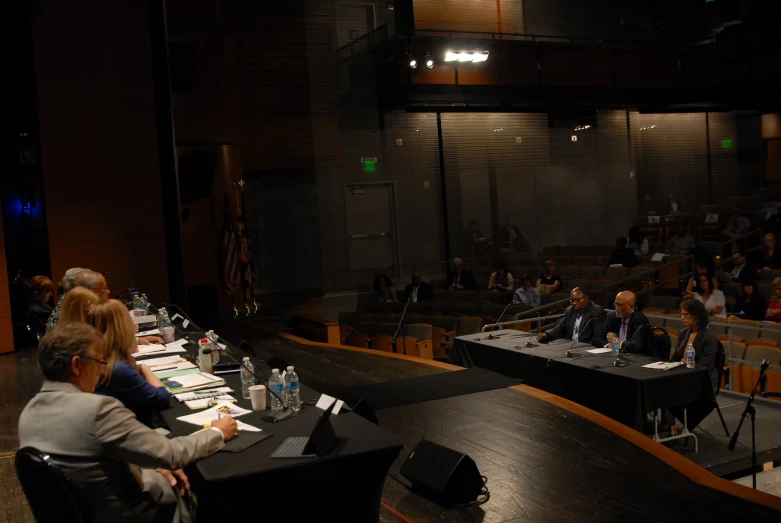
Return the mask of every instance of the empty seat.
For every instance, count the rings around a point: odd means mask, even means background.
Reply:
[[[604,277],[602,278],[597,278],[592,280],[590,290],[599,291],[604,291],[606,286],[611,285],[617,281],[613,278]]]
[[[628,269],[625,267],[607,267],[604,272],[605,277],[613,278],[616,280],[618,280],[626,278],[628,274]]]
[[[729,318],[728,323],[732,332],[733,336],[737,336],[743,339],[748,339],[759,338],[761,330],[762,324],[757,321],[738,319],[734,316]]]
[[[644,265],[640,265],[632,268],[628,270],[628,276],[642,276],[644,280],[653,280],[655,272],[655,268],[651,266]]]
[[[770,271],[763,271],[759,272],[758,279],[761,282],[772,282],[776,278],[781,276],[781,271],[775,270]]]
[[[480,333],[483,325],[483,318],[478,316],[464,316],[457,319],[456,336],[459,336]]]
[[[769,303],[774,293],[773,287],[771,284],[767,284],[759,283],[756,287],[758,293]]]
[[[562,251],[563,247],[562,245],[545,245],[541,251],[541,254],[547,256],[551,256],[551,257],[559,255]]]
[[[426,359],[433,359],[432,326],[428,324],[411,324],[407,327],[404,338],[406,339],[397,338],[397,352],[399,342],[403,343],[402,347],[404,348],[407,355],[419,357]],[[410,340],[414,340],[411,345]]]
[[[670,330],[675,330],[679,332],[684,328],[683,320],[681,318],[680,314],[667,314],[665,321],[665,329]]]
[[[481,303],[498,303],[501,299],[503,294],[499,292],[491,290],[484,290],[479,292],[477,301]]]
[[[588,277],[593,279],[595,278],[599,278],[604,276],[605,268],[601,266],[594,266],[590,267],[583,267],[581,271],[581,277]]]
[[[567,292],[555,292],[550,295],[549,303],[554,303],[558,301],[564,300],[568,300],[571,293]]]
[[[478,291],[466,290],[457,291],[456,299],[461,302],[478,302]]]
[[[666,311],[662,309],[654,308],[647,308],[642,311],[648,318],[651,324],[655,327],[663,328],[665,324],[665,319]]]
[[[574,256],[573,261],[574,265],[584,267],[589,267],[594,265],[595,260],[594,256],[588,255],[582,255],[578,256]]]
[[[566,279],[579,277],[581,274],[581,267],[573,266],[564,266],[559,269],[559,274],[562,278]]]
[[[556,256],[552,259],[558,267],[571,266],[574,262],[574,257],[566,255],[564,256]]]
[[[595,256],[595,264],[596,266],[605,267],[608,263],[610,259],[610,256],[605,255]]]
[[[657,308],[658,309],[662,309],[668,312],[675,311],[677,310],[679,306],[680,298],[676,296],[652,296],[649,301],[649,307]]]
[[[454,292],[446,289],[433,289],[433,297],[435,301],[448,302],[452,301]]]
[[[589,290],[592,280],[591,278],[584,278],[573,278],[567,281],[567,283],[565,287],[568,291],[578,287],[585,291]]]
[[[710,332],[717,336],[723,335],[727,335],[728,327],[728,321],[721,319],[711,318],[709,325]]]
[[[781,324],[773,323],[763,324],[760,333],[760,338],[767,339],[775,341],[777,344],[781,345]]]

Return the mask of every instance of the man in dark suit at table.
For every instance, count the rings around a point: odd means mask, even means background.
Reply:
[[[414,274],[411,279],[411,283],[406,286],[405,291],[405,302],[410,299],[414,302],[423,302],[433,300],[433,293],[431,285],[422,281],[420,274]]]
[[[538,342],[562,339],[577,341],[590,344],[594,338],[604,338],[605,316],[605,309],[590,301],[589,297],[579,288],[574,288],[570,294],[570,305],[566,310],[564,315],[553,328],[541,333],[537,338]]]
[[[474,277],[471,271],[462,268],[463,263],[462,259],[457,257],[453,261],[453,270],[447,274],[446,286],[451,290],[476,290],[476,285]]]
[[[596,347],[604,347],[612,344],[614,339],[618,339],[621,352],[628,353],[642,353],[651,355],[649,351],[651,348],[648,342],[648,333],[651,328],[650,322],[644,314],[636,309],[636,295],[630,291],[622,291],[615,298],[615,310],[607,313],[604,330],[606,338],[594,338],[591,343]]]

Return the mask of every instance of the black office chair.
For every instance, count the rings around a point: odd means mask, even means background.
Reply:
[[[65,522],[84,523],[87,519],[82,513],[70,481],[48,455],[32,447],[24,447],[17,452],[15,458],[15,467],[18,478],[37,523],[48,523]]]
[[[718,377],[715,392],[715,396],[717,397],[720,391],[722,378],[724,373],[724,369],[726,360],[726,353],[723,345],[719,340],[715,364],[718,371]],[[715,408],[718,414],[727,437],[731,436],[716,399],[714,397]]]

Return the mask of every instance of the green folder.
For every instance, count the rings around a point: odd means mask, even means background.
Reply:
[[[176,370],[164,371],[154,374],[160,379],[169,378],[179,376],[187,375],[200,372],[200,370],[197,366],[193,368],[184,369]]]

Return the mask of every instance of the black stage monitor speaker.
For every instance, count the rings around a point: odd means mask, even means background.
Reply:
[[[413,490],[428,498],[446,505],[453,504],[462,504],[474,502],[481,493],[484,486],[484,481],[474,461],[467,455],[424,439],[417,444],[404,463],[401,469],[401,474],[412,483]]]

